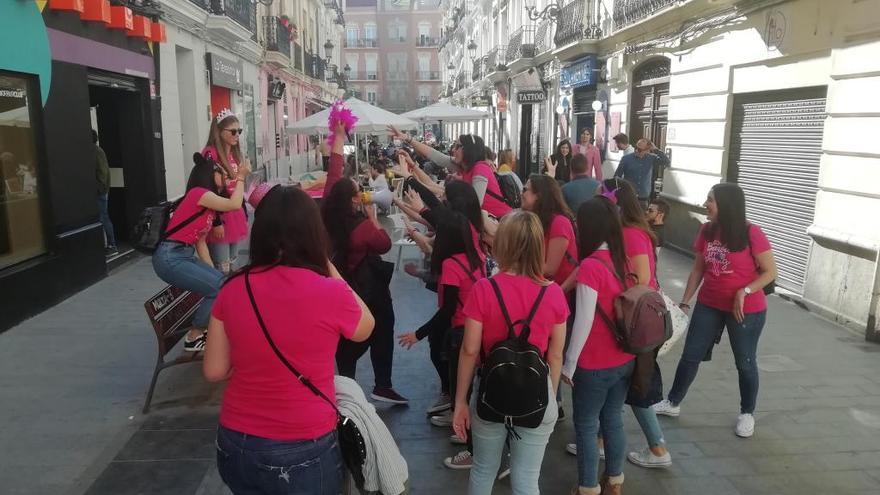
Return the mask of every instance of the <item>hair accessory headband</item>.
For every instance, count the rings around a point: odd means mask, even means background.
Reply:
[[[236,116],[230,109],[226,108],[224,108],[217,114],[216,119],[216,123],[218,124],[224,120],[229,117],[236,117]]]
[[[615,188],[612,190],[608,190],[605,185],[604,181],[602,182],[601,187],[601,191],[600,195],[608,199],[615,205],[618,203],[617,192],[619,189],[618,177],[614,177],[615,184]]]

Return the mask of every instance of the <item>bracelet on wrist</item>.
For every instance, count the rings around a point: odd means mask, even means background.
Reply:
[[[684,307],[689,308],[691,307],[690,304],[684,302],[680,302],[682,303],[679,303],[679,307]]]

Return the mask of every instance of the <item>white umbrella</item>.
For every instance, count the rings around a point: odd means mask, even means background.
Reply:
[[[444,102],[440,102],[428,106],[401,114],[401,116],[414,120],[420,123],[439,122],[469,122],[486,118],[490,115],[484,111],[475,110],[454,106]]]
[[[367,133],[384,132],[388,125],[393,125],[399,129],[415,129],[419,126],[415,121],[387,111],[355,98],[350,98],[344,101],[346,105],[358,119],[352,131],[356,133]],[[326,134],[328,130],[328,119],[330,108],[324,110],[292,124],[287,127],[287,132],[291,134]]]

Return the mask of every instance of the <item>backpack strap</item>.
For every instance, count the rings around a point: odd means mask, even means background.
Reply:
[[[530,324],[535,315],[547,289],[547,285],[542,286],[536,299],[526,319],[512,322],[508,311],[504,303],[502,294],[494,278],[490,278],[489,281],[492,286],[498,301],[508,329],[508,339],[512,339],[517,337],[514,331],[514,327],[515,323],[519,323],[523,325],[523,329],[519,336],[520,340],[527,340],[530,334]]]
[[[488,194],[494,198],[506,204],[507,204],[507,199],[501,195],[498,194],[490,190],[487,185],[486,194]]]
[[[541,288],[528,316],[525,320],[522,320],[523,328],[522,332],[520,334],[520,339],[526,341],[530,334],[530,325],[537,311],[547,289],[548,285],[543,285]]]
[[[501,311],[508,329],[508,339],[512,339],[516,337],[513,327],[513,323],[510,318],[508,311],[504,302],[503,297],[494,277],[489,279],[489,280],[500,306]]]

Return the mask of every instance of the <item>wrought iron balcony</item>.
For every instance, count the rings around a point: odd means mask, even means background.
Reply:
[[[522,26],[511,35],[509,45],[508,43],[505,60],[509,64],[519,59],[535,57],[535,47],[534,40],[535,28],[532,26]]]
[[[360,81],[371,80],[378,80],[378,71],[352,71],[349,76],[349,80],[356,80]]]
[[[377,48],[379,45],[378,39],[375,38],[353,39],[346,38],[344,41],[344,48]]]
[[[304,60],[305,66],[305,74],[313,79],[324,80],[325,76],[325,70],[326,62],[319,56],[306,51]]]
[[[678,0],[615,0],[613,8],[613,17],[612,15],[614,29],[617,30],[644,19],[669,6],[676,4]]]
[[[417,80],[422,81],[431,81],[440,80],[440,75],[439,71],[417,71]]]
[[[539,55],[553,49],[554,29],[555,24],[553,21],[548,19],[540,23],[537,28],[535,34],[535,55]]]
[[[288,30],[281,21],[281,19],[275,16],[263,16],[265,48],[269,51],[279,53],[290,59],[291,55],[291,48],[290,35]]]
[[[498,46],[489,51],[486,56],[486,65],[485,67],[487,75],[498,71],[507,70],[506,59],[507,47],[504,45],[498,45]]]
[[[587,11],[586,7],[588,3],[583,0],[574,0],[561,8],[558,17],[558,24],[554,39],[556,47],[561,47],[586,39],[599,39],[602,34],[599,21],[591,10]]]
[[[302,71],[303,69],[303,57],[302,46],[295,42],[293,44],[293,64],[295,69]]]
[[[439,38],[422,35],[420,35],[416,42],[416,46],[422,48],[431,48],[439,46],[440,42]]]
[[[233,20],[248,30],[252,33],[256,33],[256,6],[252,0],[210,0],[210,9],[213,14],[220,15],[224,15]]]
[[[479,58],[475,59],[473,63],[472,80],[477,81],[481,79],[485,76],[485,67],[486,61],[484,56]]]

